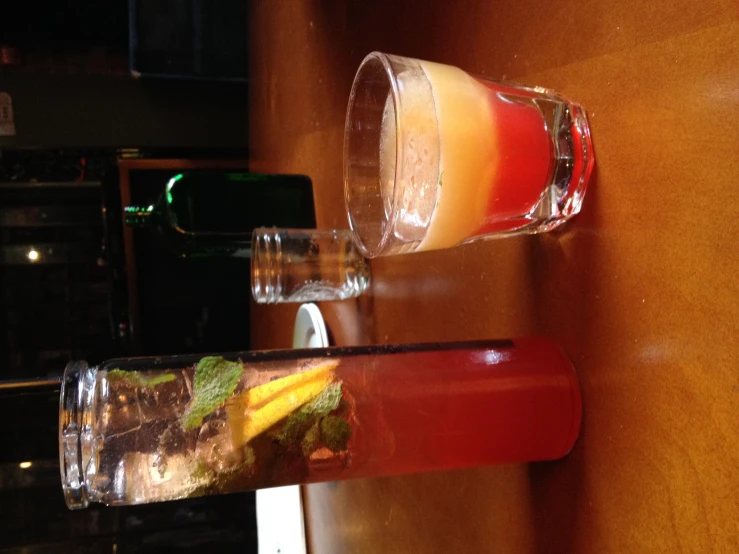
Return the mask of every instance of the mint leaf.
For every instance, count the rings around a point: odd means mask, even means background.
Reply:
[[[215,475],[212,469],[202,460],[198,460],[193,471],[191,475],[191,480],[196,483],[204,481],[208,482],[212,481]]]
[[[125,371],[117,368],[112,370],[108,370],[106,377],[109,383],[120,383],[132,386],[138,386],[140,378],[140,373],[136,371]]]
[[[244,465],[248,467],[253,466],[256,462],[256,454],[253,448],[248,445],[244,447]]]
[[[316,417],[301,410],[293,413],[287,418],[284,425],[280,431],[274,434],[275,438],[284,446],[288,447],[299,444],[303,437],[313,424]]]
[[[348,424],[341,418],[328,415],[339,407],[342,400],[342,382],[330,383],[315,399],[306,404],[300,409],[287,417],[281,429],[271,435],[283,446],[290,449],[301,449],[304,456],[308,456],[324,443],[335,452],[345,449],[351,430]]]
[[[320,422],[321,441],[332,451],[337,452],[346,450],[348,441],[351,436],[351,427],[345,420],[337,416],[330,415],[323,418]]]
[[[193,429],[201,425],[204,418],[217,409],[234,391],[244,371],[242,364],[235,362],[228,361],[219,356],[209,356],[201,359],[198,363],[195,373],[193,387],[193,396],[189,406],[179,421],[185,430]]]
[[[321,394],[301,408],[301,412],[318,416],[325,416],[338,407],[342,397],[341,382],[329,384],[321,393]]]
[[[305,434],[301,443],[303,455],[307,457],[319,447],[320,438],[319,424],[317,420],[308,430]]]
[[[163,374],[151,376],[147,376],[138,371],[128,371],[117,369],[107,371],[107,378],[109,382],[116,382],[125,384],[136,387],[152,387],[164,383],[174,381],[177,377],[173,374]]]
[[[152,387],[164,383],[174,381],[177,377],[173,374],[162,374],[150,377],[146,377],[142,376],[142,386]]]

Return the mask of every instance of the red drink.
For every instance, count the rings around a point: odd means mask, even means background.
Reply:
[[[579,431],[581,415],[581,400],[579,386],[572,366],[556,345],[546,339],[525,339],[513,341],[486,342],[434,345],[422,345],[424,349],[439,347],[432,351],[409,347],[399,353],[368,358],[364,356],[345,356],[335,373],[353,399],[356,430],[349,442],[349,463],[344,467],[337,467],[329,474],[319,471],[315,476],[322,480],[422,472],[444,469],[561,458],[571,450]]]
[[[531,98],[524,97],[519,90],[492,82],[477,79],[486,88],[491,109],[496,115],[491,132],[505,138],[497,143],[498,156],[502,160],[489,187],[491,191],[483,223],[475,234],[482,234],[510,230],[527,222],[521,216],[530,212],[538,202],[546,185],[550,183],[554,168],[552,143],[542,120],[542,114]]]
[[[473,76],[454,66],[373,52],[365,58],[357,73],[350,98],[344,140],[344,184],[349,220],[360,250],[368,257],[447,248],[479,238],[548,231],[562,224],[580,210],[594,160],[585,110],[550,90],[495,82]]]
[[[563,153],[559,152],[547,129],[552,125],[554,114],[549,112],[564,108],[561,101],[556,101],[541,92],[521,87],[515,87],[481,79],[476,80],[487,88],[491,110],[496,113],[493,133],[506,138],[497,143],[498,154],[505,162],[500,164],[490,188],[493,192],[490,197],[484,223],[475,234],[479,235],[515,229],[532,222],[534,218],[521,217],[535,210],[547,186],[555,182],[555,171]],[[593,164],[586,167],[583,159],[582,150],[569,145],[566,153],[573,155],[568,166],[570,172],[569,179],[574,182],[587,181]],[[578,125],[570,124],[567,131],[571,134],[575,143],[585,143],[588,151],[593,151],[589,133],[584,134]]]
[[[558,210],[574,208],[565,206],[567,195],[576,195],[579,203],[593,165],[592,156],[583,162],[584,152],[592,153],[592,145],[587,127],[583,127],[584,115],[578,106],[569,104],[550,91],[504,84],[473,77],[455,67],[420,61],[433,90],[441,154],[440,169],[443,185],[438,192],[438,203],[420,250],[454,245],[487,234],[512,232],[518,229],[547,230],[565,220],[557,218]]]
[[[578,434],[581,416],[580,390],[572,366],[554,343],[544,339],[236,353],[226,356],[147,358],[108,361],[97,369],[73,363],[65,374],[60,421],[60,441],[63,481],[69,507],[83,507],[90,501],[122,505],[302,483],[420,472],[504,463],[556,459],[570,451]]]

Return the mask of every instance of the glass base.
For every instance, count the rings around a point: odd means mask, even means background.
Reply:
[[[546,100],[535,100],[545,117],[547,127],[551,130],[554,147],[554,170],[551,184],[546,187],[537,205],[530,215],[533,224],[532,233],[549,231],[559,226],[581,210],[582,205],[587,186],[594,164],[593,148],[586,113],[580,105],[571,103],[551,102],[552,108],[547,111]]]
[[[543,90],[550,98],[537,98],[524,101],[535,105],[542,115],[553,146],[552,150],[553,166],[551,181],[544,189],[535,206],[526,214],[499,222],[499,227],[492,232],[479,235],[466,240],[462,244],[484,240],[496,239],[525,234],[535,234],[550,231],[560,226],[581,210],[585,194],[595,161],[589,126],[585,110],[579,104],[568,102],[551,91],[536,89],[540,94]],[[508,100],[522,102],[520,96]]]

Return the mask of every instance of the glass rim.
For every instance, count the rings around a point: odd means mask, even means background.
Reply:
[[[250,244],[251,251],[250,264],[250,275],[252,298],[256,304],[267,304],[274,303],[281,292],[281,281],[282,261],[280,232],[285,230],[274,226],[270,227],[262,226],[253,229]]]
[[[84,361],[69,361],[65,367],[61,385],[58,415],[58,433],[59,467],[64,499],[68,508],[74,510],[88,507],[90,502],[87,485],[83,475],[86,470],[85,452],[83,450],[84,435],[89,433],[84,426],[85,412],[90,410],[92,399],[92,385],[97,367],[91,367]]]
[[[392,67],[388,55],[378,51],[374,51],[365,56],[355,74],[348,102],[344,131],[343,148],[343,177],[345,206],[349,225],[356,246],[365,257],[372,258],[380,256],[391,246],[394,230],[398,215],[396,208],[398,160],[400,156],[398,136],[398,130],[400,126],[400,94],[396,74]],[[388,82],[393,104],[396,134],[392,192],[392,199],[390,205],[390,213],[385,216],[385,226],[381,239],[369,248],[356,226],[352,213],[350,197],[348,153],[349,147],[349,137],[355,98],[358,89],[362,82],[363,73],[369,64],[378,62],[382,66],[384,74]],[[377,187],[382,191],[382,186],[378,179]],[[378,146],[378,159],[380,154]]]

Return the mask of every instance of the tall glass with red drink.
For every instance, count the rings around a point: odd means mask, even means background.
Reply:
[[[558,347],[546,338],[517,340],[252,352],[204,356],[178,356],[111,360],[95,367],[76,361],[66,368],[60,407],[60,460],[66,503],[73,509],[95,502],[119,506],[285,485],[560,458],[570,451],[580,430],[581,410],[580,389],[572,366]]]

